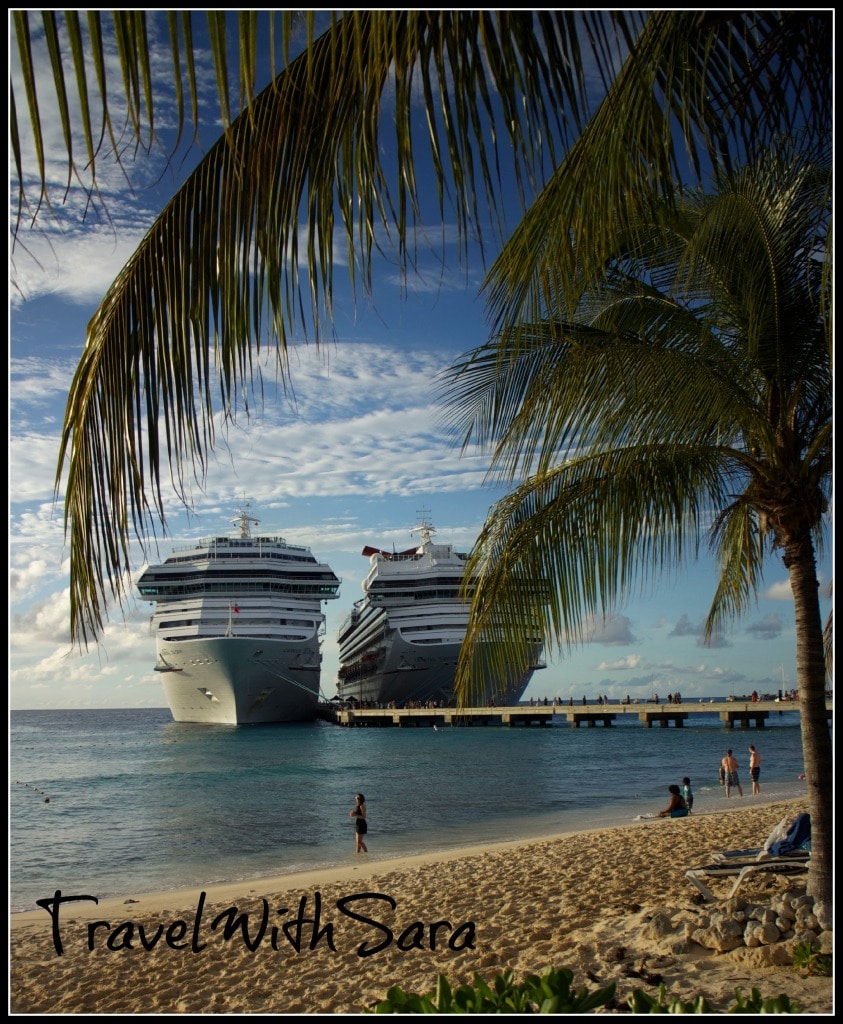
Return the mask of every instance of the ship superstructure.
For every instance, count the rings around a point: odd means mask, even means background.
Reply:
[[[366,704],[453,703],[457,663],[467,627],[469,607],[460,593],[467,568],[468,555],[433,540],[435,530],[425,515],[413,532],[419,532],[420,545],[397,553],[366,546],[362,553],[371,562],[362,586],[364,596],[356,602],[338,633],[339,661],[338,694],[341,700]],[[501,678],[489,672],[482,682],[483,703],[512,704],[519,702],[535,670],[543,667],[539,638],[531,644],[533,658],[525,671],[510,670]]]

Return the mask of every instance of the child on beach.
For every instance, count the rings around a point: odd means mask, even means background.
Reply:
[[[691,787],[691,781],[689,777],[683,777],[683,783],[682,794],[686,804],[689,814],[692,810],[692,808],[694,799]]]

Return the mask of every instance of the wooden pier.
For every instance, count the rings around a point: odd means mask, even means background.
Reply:
[[[460,727],[489,726],[498,727],[566,725],[574,729],[583,724],[589,727],[610,727],[619,719],[637,719],[643,727],[678,728],[700,716],[718,716],[724,728],[763,728],[769,717],[775,714],[800,714],[799,701],[717,702],[697,702],[686,700],[679,704],[664,703],[561,705],[545,705],[501,707],[389,708],[337,708],[334,703],[319,704],[318,718],[346,727]],[[833,719],[833,701],[827,700],[826,707],[829,720]]]

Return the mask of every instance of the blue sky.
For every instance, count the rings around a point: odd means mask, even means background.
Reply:
[[[264,373],[265,401],[228,428],[220,427],[204,490],[194,487],[189,516],[172,490],[168,494],[168,536],[147,551],[152,560],[196,537],[225,532],[244,498],[250,501],[260,529],[308,546],[343,579],[339,599],[328,603],[321,690],[328,697],[336,691],[337,628],[358,596],[369,561],[360,554],[364,545],[407,547],[422,509],[436,525],[438,539],[468,551],[479,532],[488,508],[503,491],[484,486],[485,460],[477,453],[461,456],[442,431],[434,398],[434,377],[456,357],[486,340],[486,322],[478,291],[484,273],[478,257],[467,271],[456,264],[456,247],[446,243],[445,262],[421,248],[418,277],[402,283],[388,258],[376,265],[373,305],[351,297],[341,256],[335,269],[336,338],[321,348],[300,344],[291,351],[292,393],[275,387],[271,362]],[[10,707],[15,708],[165,707],[156,672],[154,643],[148,627],[152,606],[134,599],[122,612],[115,608],[99,646],[83,655],[70,649],[67,554],[60,501],[52,499],[64,404],[89,320],[110,283],[177,186],[180,173],[154,157],[129,167],[131,190],[119,169],[104,165],[98,170],[111,220],[84,211],[75,192],[55,220],[40,216],[36,231],[23,231],[13,257],[10,309],[9,422]],[[757,606],[711,646],[702,646],[702,628],[714,588],[712,565],[705,560],[663,579],[605,623],[595,623],[589,642],[572,654],[546,651],[548,667],[535,675],[525,697],[663,696],[678,689],[685,697],[738,694],[796,684],[793,606],[785,568],[771,560]],[[48,161],[64,152],[57,118],[47,141]],[[830,557],[820,565],[824,616],[829,610]],[[61,181],[65,169],[50,163],[50,178]],[[215,140],[212,124],[201,135],[206,147]],[[136,572],[146,563],[136,544]]]

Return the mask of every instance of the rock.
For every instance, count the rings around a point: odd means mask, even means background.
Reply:
[[[783,899],[779,901],[776,909],[779,917],[794,920],[796,919],[796,912],[793,908],[788,900]]]
[[[774,923],[770,922],[765,922],[759,930],[759,937],[761,942],[766,945],[778,942],[781,937],[781,933]]]
[[[665,912],[657,912],[643,929],[643,933],[647,938],[659,939],[673,932],[674,927],[670,918]]]
[[[724,952],[732,950],[744,944],[743,930],[740,925],[728,918],[721,921],[707,929],[699,929],[693,933],[693,940],[706,948],[712,949],[718,952]]]
[[[758,969],[768,967],[792,966],[792,953],[789,953],[784,944],[777,943],[764,946],[738,948],[728,954],[731,959],[753,969]]]
[[[724,912],[730,915],[733,915],[738,912],[746,911],[750,905],[741,897],[734,897],[724,902]]]

